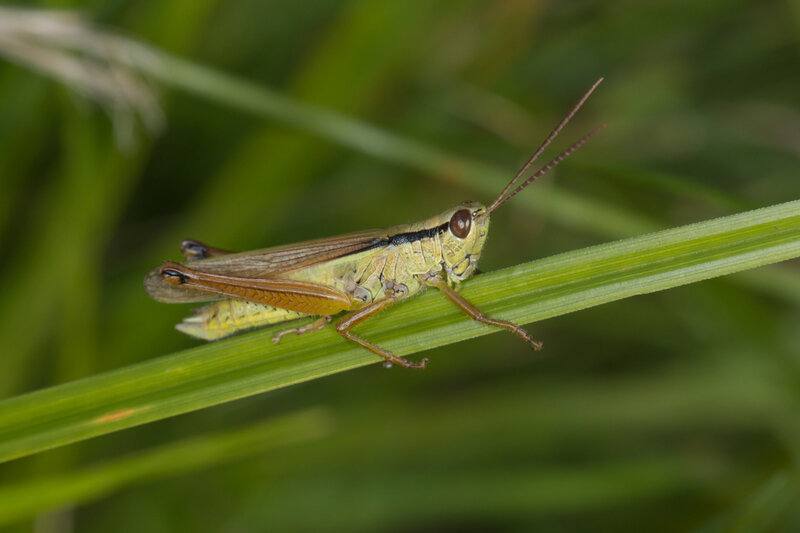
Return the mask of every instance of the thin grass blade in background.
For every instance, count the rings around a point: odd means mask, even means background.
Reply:
[[[131,455],[77,471],[55,476],[0,486],[0,525],[7,524],[65,505],[75,505],[113,493],[121,488],[269,452],[278,449],[318,439],[330,433],[332,421],[330,415],[321,409],[310,409],[248,426],[247,428],[195,437]]]
[[[278,92],[193,63],[128,38],[94,28],[76,14],[11,8],[0,8],[0,54],[51,76],[104,105],[115,120],[116,129],[124,147],[130,145],[134,117],[138,116],[151,132],[162,128],[163,116],[149,81],[180,89],[267,118],[279,121],[372,156],[419,169],[443,180],[456,180],[489,196],[496,194],[508,179],[506,171],[456,156],[328,109],[300,102]],[[658,225],[646,217],[562,190],[551,189],[536,195],[526,195],[521,202],[566,224],[614,237],[654,230]]]

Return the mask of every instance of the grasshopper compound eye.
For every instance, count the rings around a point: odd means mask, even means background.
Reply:
[[[450,232],[456,237],[461,239],[466,238],[469,233],[471,225],[471,219],[472,219],[470,211],[466,209],[463,209],[456,212],[451,218],[449,225]]]

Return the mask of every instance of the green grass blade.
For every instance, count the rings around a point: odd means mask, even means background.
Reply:
[[[388,523],[408,523],[414,520],[436,522],[445,520],[449,516],[467,516],[476,522],[488,521],[490,516],[536,516],[597,511],[619,505],[639,505],[666,491],[674,490],[691,478],[687,466],[671,458],[662,456],[628,458],[590,466],[569,464],[520,468],[508,467],[489,472],[484,468],[470,466],[459,472],[426,471],[424,476],[401,470],[388,473],[404,505],[390,504],[387,499],[374,497],[386,488],[381,478],[368,471],[359,476],[358,481],[341,494],[332,497],[330,487],[338,478],[325,478],[286,483],[280,493],[263,490],[252,495],[239,513],[247,518],[259,516],[278,531],[379,531]],[[279,510],[291,507],[299,501],[319,502],[320,513],[280,514]],[[325,513],[329,518],[324,523],[318,518]],[[413,518],[409,518],[409,509],[413,510]]]
[[[312,409],[253,425],[243,429],[196,437],[138,453],[77,471],[0,487],[0,524],[8,524],[60,506],[82,503],[114,492],[120,488],[230,461],[317,439],[327,434],[330,429],[330,416],[320,409]]]
[[[0,460],[7,460],[84,439],[376,362],[377,357],[344,341],[330,328],[274,346],[268,339],[280,326],[209,344],[128,367],[0,402]],[[670,288],[800,256],[800,201],[796,201],[558,255],[477,277],[464,284],[462,294],[490,314],[525,324],[631,296]],[[430,291],[393,308],[357,330],[363,335],[402,356],[489,333],[492,329],[467,319],[439,294]]]

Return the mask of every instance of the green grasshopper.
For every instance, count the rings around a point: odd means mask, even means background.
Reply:
[[[350,311],[334,326],[340,335],[382,357],[386,367],[397,364],[407,368],[424,368],[428,362],[427,357],[416,363],[398,356],[352,333],[353,328],[394,303],[418,293],[426,287],[435,287],[473,320],[508,330],[539,350],[543,346],[518,325],[507,321],[488,317],[457,292],[460,282],[475,274],[488,231],[490,215],[504,203],[579,148],[604,127],[594,130],[512,189],[600,83],[601,77],[582,97],[562,120],[488,208],[478,202],[466,202],[424,221],[380,230],[368,230],[328,238],[240,253],[234,253],[189,240],[183,242],[181,248],[187,264],[166,261],[145,277],[145,289],[151,297],[162,302],[213,301],[176,326],[178,330],[200,339],[215,340],[242,330],[312,316],[320,317],[309,324],[280,332],[272,339],[276,344],[288,333],[302,334],[322,328],[339,312]]]

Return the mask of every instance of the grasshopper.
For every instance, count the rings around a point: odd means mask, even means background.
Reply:
[[[579,100],[489,206],[476,202],[466,202],[421,222],[383,229],[362,231],[328,238],[240,253],[234,253],[191,240],[183,241],[181,250],[186,260],[185,264],[168,261],[150,271],[145,280],[145,289],[152,298],[164,302],[212,301],[176,326],[178,330],[200,339],[215,340],[245,329],[279,323],[310,316],[319,317],[311,323],[279,332],[272,340],[277,344],[287,333],[302,334],[322,328],[339,312],[350,311],[334,326],[341,336],[382,357],[387,368],[395,364],[408,368],[425,368],[428,358],[413,362],[398,356],[352,333],[353,328],[396,302],[414,295],[428,287],[435,287],[473,320],[510,331],[538,350],[543,346],[519,325],[487,316],[457,292],[460,282],[475,274],[488,231],[491,213],[584,144],[605,126],[592,131],[512,189],[600,83],[601,77]]]

